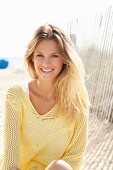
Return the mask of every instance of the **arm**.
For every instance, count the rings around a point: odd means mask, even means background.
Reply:
[[[81,115],[83,116],[78,116],[78,119],[75,124],[75,130],[73,136],[73,137],[70,144],[65,153],[61,159],[65,161],[70,164],[73,170],[79,170],[83,161],[83,159],[86,147],[87,141],[87,121],[88,119],[86,115]]]
[[[20,146],[19,148],[20,140],[20,101],[19,97],[18,90],[13,87],[8,90],[5,96],[4,107],[4,114],[3,135],[3,142],[4,146],[3,151],[3,155],[2,170],[7,170],[11,169],[11,170],[19,168],[20,164],[19,166],[20,161],[19,158]]]

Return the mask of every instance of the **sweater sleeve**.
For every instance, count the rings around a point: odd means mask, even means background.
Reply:
[[[79,117],[75,124],[75,127],[73,136],[69,146],[65,153],[61,159],[65,161],[70,164],[73,169],[74,170],[80,170],[80,168],[82,164],[84,156],[85,150],[86,150],[88,129],[87,127],[88,123],[88,117],[85,115],[83,115]]]
[[[20,140],[20,124],[21,120],[20,113],[21,107],[20,103],[19,90],[15,87],[11,87],[7,92],[5,96],[4,105],[4,114],[3,131],[3,158],[1,168],[3,170],[8,170],[12,167],[18,167],[16,168],[20,169],[20,165],[19,164],[20,160],[19,156],[20,152],[20,146],[19,148]]]

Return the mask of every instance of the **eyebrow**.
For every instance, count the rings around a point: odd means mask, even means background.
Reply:
[[[54,52],[50,54],[60,55],[62,53],[58,52],[60,53],[58,53]],[[35,54],[40,53],[41,54],[45,54],[43,52],[37,51],[36,50]]]

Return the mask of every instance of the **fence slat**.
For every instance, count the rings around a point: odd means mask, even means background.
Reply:
[[[100,119],[106,119],[110,122],[113,122],[113,9],[112,4],[111,6],[101,13],[91,17],[76,19],[72,24],[74,29],[70,29],[70,34],[74,36],[74,40],[75,46],[83,61],[85,66],[87,75],[87,79],[86,81],[89,93],[89,95],[91,103],[91,112],[95,113]]]

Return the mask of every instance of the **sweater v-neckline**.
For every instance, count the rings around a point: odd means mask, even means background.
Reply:
[[[54,112],[57,105],[56,103],[48,112],[47,112],[43,114],[39,114],[38,112],[33,105],[31,100],[30,99],[29,94],[29,90],[28,83],[24,84],[26,85],[21,85],[21,87],[24,93],[27,100],[28,100],[29,104],[33,110],[35,114],[39,117],[43,117],[41,118],[45,117],[43,118],[47,117],[51,117],[49,118],[53,117],[51,118],[55,117],[55,112]]]

